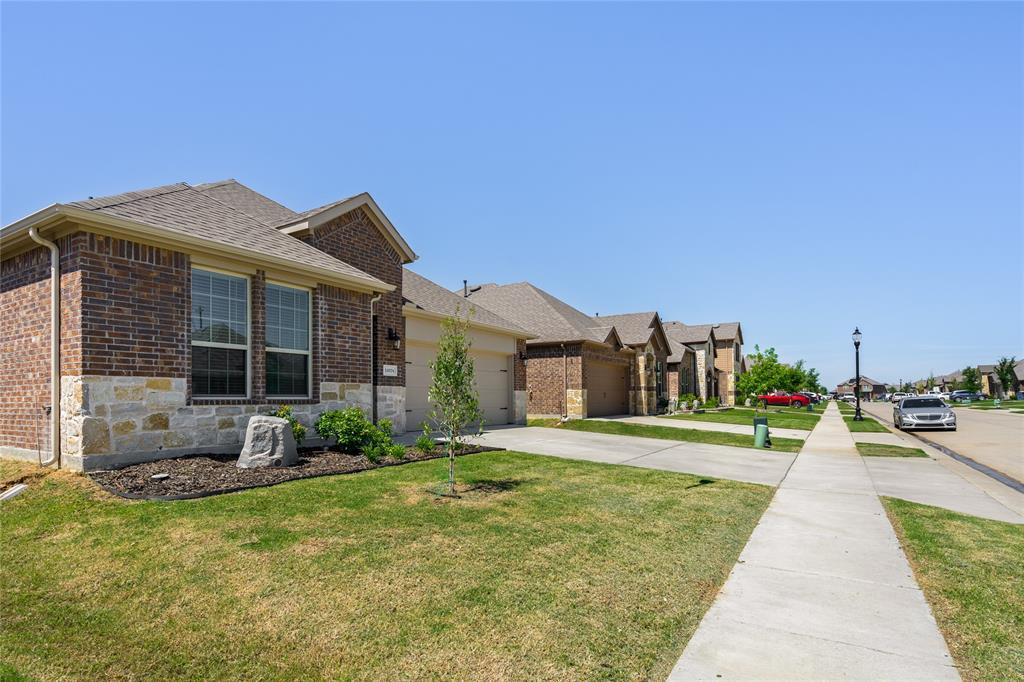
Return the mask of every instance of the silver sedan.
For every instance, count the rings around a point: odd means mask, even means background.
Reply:
[[[956,413],[939,397],[910,397],[901,399],[894,408],[893,415],[893,422],[897,429],[934,429],[956,431]]]

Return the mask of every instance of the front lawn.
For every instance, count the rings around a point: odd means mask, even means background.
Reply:
[[[890,518],[911,563],[917,580],[930,604],[962,677],[966,680],[1024,680],[1024,561],[1024,526],[984,519],[892,498],[883,498]]]
[[[843,416],[844,420],[850,432],[888,432],[888,429],[872,417],[864,415],[862,410],[863,419],[856,422],[852,416]]]
[[[659,426],[600,420],[572,420],[562,423],[557,420],[546,419],[544,420],[530,420],[529,426],[542,426],[580,431],[618,435],[644,437],[687,442],[696,442],[754,448],[754,435],[680,428],[669,426]],[[798,452],[803,444],[803,440],[772,437],[772,450],[783,452]]]
[[[34,679],[515,679],[560,678],[665,679],[733,565],[772,495],[769,487],[673,473],[506,452],[492,452],[459,458],[459,477],[472,488],[459,500],[434,497],[425,490],[446,477],[446,461],[434,460],[340,476],[325,477],[184,502],[128,502],[103,493],[87,479],[60,471],[31,481],[29,490],[0,506],[3,628],[0,632],[0,677],[15,677],[14,670]],[[35,467],[0,461],[0,479],[9,484]]]
[[[884,444],[857,442],[856,447],[862,456],[889,457],[926,457],[928,456],[921,448],[913,448]]]
[[[770,408],[767,412],[763,410],[759,411],[749,408],[735,408],[722,412],[708,412],[701,414],[690,414],[668,415],[663,418],[685,421],[698,421],[746,425],[752,427],[754,416],[767,416],[769,427],[805,430],[812,430],[821,417],[821,411],[813,412],[791,408]]]
[[[949,403],[955,407],[967,407],[975,409],[1007,409],[1020,408],[1024,407],[1024,401],[1013,399],[1002,400],[998,408],[995,404],[994,400],[987,400],[973,401],[967,404],[956,402]]]

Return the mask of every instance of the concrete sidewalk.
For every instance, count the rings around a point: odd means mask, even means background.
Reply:
[[[754,432],[753,425],[745,425],[702,421],[696,420],[686,420],[655,416],[625,416],[619,417],[591,418],[595,420],[613,421],[646,425],[733,433],[752,436]],[[773,437],[805,440],[811,431],[793,429],[770,427],[770,435]]]
[[[755,679],[759,680],[882,679],[959,680],[947,648],[884,511],[870,475],[835,407],[829,407],[791,467],[722,589],[670,676],[671,680]]]

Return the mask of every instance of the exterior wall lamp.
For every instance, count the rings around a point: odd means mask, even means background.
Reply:
[[[399,350],[401,346],[401,338],[394,328],[389,327],[387,333],[387,339],[393,342],[393,346],[395,350]]]

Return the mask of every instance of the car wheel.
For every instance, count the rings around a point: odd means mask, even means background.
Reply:
[[[898,430],[902,430],[902,427],[899,421],[894,418],[894,427]]]

